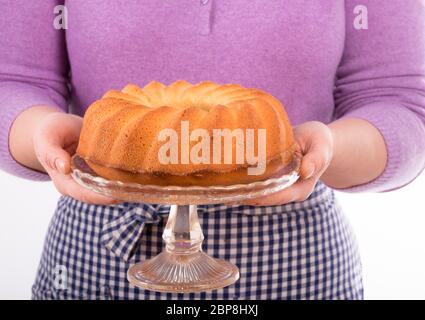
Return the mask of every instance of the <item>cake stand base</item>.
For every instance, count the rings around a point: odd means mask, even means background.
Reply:
[[[239,271],[237,267],[231,263],[220,259],[216,259],[211,257],[202,251],[202,244],[204,237],[199,222],[196,204],[183,206],[171,205],[170,212],[163,234],[163,238],[166,245],[165,249],[160,254],[153,258],[136,264],[130,267],[127,273],[127,277],[130,283],[135,286],[150,290],[165,292],[192,292],[207,291],[224,287],[232,284],[239,279]]]
[[[177,254],[164,251],[154,258],[136,264],[130,267],[127,273],[127,277],[130,283],[135,286],[150,290],[162,292],[179,292],[183,293],[208,291],[225,287],[234,283],[239,279],[239,271],[237,267],[231,263],[220,259],[216,259],[211,257],[202,251],[190,254]]]

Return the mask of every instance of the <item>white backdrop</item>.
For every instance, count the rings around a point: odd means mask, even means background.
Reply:
[[[374,194],[346,194],[338,193],[338,197],[356,232],[363,262],[365,293],[365,299],[425,299],[425,210],[423,201],[425,197],[425,174],[422,174],[417,180],[405,188],[390,193]],[[26,181],[0,172],[0,299],[29,299],[31,285],[34,279],[47,227],[54,210],[58,195],[52,184]]]

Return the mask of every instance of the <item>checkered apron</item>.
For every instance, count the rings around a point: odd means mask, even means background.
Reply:
[[[275,206],[260,207],[232,205],[198,205],[199,218],[204,234],[203,250],[214,257],[225,259],[235,263],[240,269],[240,279],[234,284],[225,288],[208,292],[182,294],[160,293],[137,288],[130,285],[126,278],[127,269],[133,264],[157,255],[163,248],[162,234],[170,206],[128,203],[111,206],[90,205],[65,196],[60,198],[57,209],[50,223],[35,283],[32,288],[32,299],[362,299],[363,293],[360,262],[355,241],[351,229],[335,199],[333,191],[319,182],[312,194],[306,201]]]

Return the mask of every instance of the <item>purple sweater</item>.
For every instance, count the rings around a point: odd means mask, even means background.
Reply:
[[[210,80],[222,83],[238,83],[244,86],[260,88],[271,93],[285,105],[291,121],[294,125],[310,120],[317,120],[326,123],[342,117],[352,117],[365,119],[377,127],[385,139],[388,152],[388,164],[383,174],[368,184],[351,188],[347,191],[383,191],[398,188],[412,181],[425,166],[425,5],[421,0],[364,0],[360,3],[368,8],[368,29],[355,28],[357,1],[243,0],[142,0],[71,0],[48,0],[38,1],[16,0],[0,0],[0,168],[13,174],[31,179],[44,180],[47,176],[23,167],[11,157],[8,146],[9,129],[18,114],[32,105],[41,104],[56,106],[64,111],[83,115],[86,107],[110,88],[120,89],[130,81],[141,86],[154,79],[168,84],[178,79],[184,79],[194,83],[204,80]],[[64,3],[68,11],[68,30],[54,29],[54,7]]]

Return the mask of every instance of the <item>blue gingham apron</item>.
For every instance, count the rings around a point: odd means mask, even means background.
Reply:
[[[363,293],[360,260],[352,231],[335,199],[333,191],[319,182],[312,194],[306,201],[275,206],[262,207],[231,205],[198,205],[199,218],[205,237],[202,250],[215,257],[231,261],[239,267],[241,278],[234,284],[225,288],[208,292],[180,294],[160,293],[137,288],[130,285],[125,277],[130,265],[157,255],[163,248],[162,234],[170,206],[128,203],[111,206],[90,205],[65,196],[60,198],[57,209],[49,227],[35,283],[32,288],[32,299],[363,299]]]

